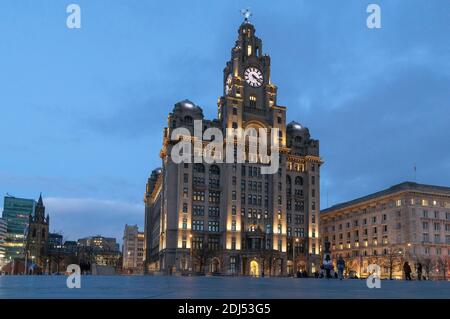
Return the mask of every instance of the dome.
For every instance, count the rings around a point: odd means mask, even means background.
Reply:
[[[287,129],[290,130],[302,130],[304,128],[300,123],[293,121],[291,122],[287,125]]]
[[[180,109],[184,111],[201,111],[202,113],[202,109],[194,103],[191,101],[187,99],[184,100],[179,102],[175,104],[175,109]]]
[[[162,173],[162,169],[159,167],[155,169],[154,169],[151,174],[152,177],[155,177],[161,174]]]

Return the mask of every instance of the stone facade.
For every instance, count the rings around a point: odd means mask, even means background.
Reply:
[[[246,20],[238,29],[238,38],[231,52],[231,58],[226,64],[223,75],[223,94],[218,100],[218,118],[211,120],[205,119],[201,108],[188,100],[178,102],[168,117],[168,124],[163,133],[163,144],[160,154],[162,161],[161,167],[153,171],[147,183],[145,198],[146,271],[219,273],[232,275],[283,276],[298,270],[313,272],[318,268],[319,255],[320,167],[322,162],[319,156],[319,142],[311,138],[308,129],[296,122],[286,123],[286,107],[277,104],[277,88],[271,80],[270,73],[271,61],[268,55],[263,54],[262,42],[255,34],[255,27]],[[262,163],[195,163],[175,163],[170,155],[177,142],[171,139],[174,130],[184,126],[191,134],[182,138],[189,139],[194,135],[194,120],[202,120],[203,130],[216,127],[226,136],[226,128],[279,129],[278,141],[280,146],[279,169],[275,174],[261,174]],[[236,142],[230,143],[236,148]]]
[[[346,261],[348,274],[356,274],[360,277],[366,277],[368,264],[378,264],[381,268],[381,277],[386,278],[403,278],[402,267],[405,261],[409,261],[413,274],[417,274],[417,265],[421,263],[423,274],[430,277],[441,277],[450,275],[448,266],[450,250],[450,188],[405,182],[380,192],[345,203],[336,205],[322,211],[320,217],[322,241],[331,243],[332,256],[334,260],[341,254]]]
[[[33,263],[39,266],[42,270],[46,270],[47,265],[48,261],[48,247],[49,225],[49,215],[45,216],[45,207],[42,198],[41,194],[35,207],[34,214],[30,216],[26,242],[27,259]]]
[[[143,265],[144,243],[144,232],[139,232],[138,225],[125,225],[123,240],[123,271],[126,273],[143,273]]]

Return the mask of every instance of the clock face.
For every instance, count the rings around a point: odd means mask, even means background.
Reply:
[[[255,87],[260,87],[263,83],[263,76],[261,72],[258,68],[254,67],[250,67],[246,69],[244,73],[244,77],[246,81],[250,86]]]
[[[233,75],[229,74],[226,81],[225,91],[226,95],[228,95],[231,89],[232,77],[232,76]]]

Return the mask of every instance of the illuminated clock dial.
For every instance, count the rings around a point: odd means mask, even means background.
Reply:
[[[250,67],[246,69],[244,73],[244,77],[246,81],[250,86],[255,87],[260,87],[263,83],[263,77],[262,73],[258,68],[254,67]]]

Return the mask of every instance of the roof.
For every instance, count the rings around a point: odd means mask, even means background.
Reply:
[[[450,187],[439,186],[423,184],[419,184],[414,182],[403,182],[381,191],[365,196],[349,201],[337,204],[330,207],[321,211],[321,214],[325,214],[348,207],[381,197],[405,191],[412,191],[428,193],[445,193],[450,196]]]

